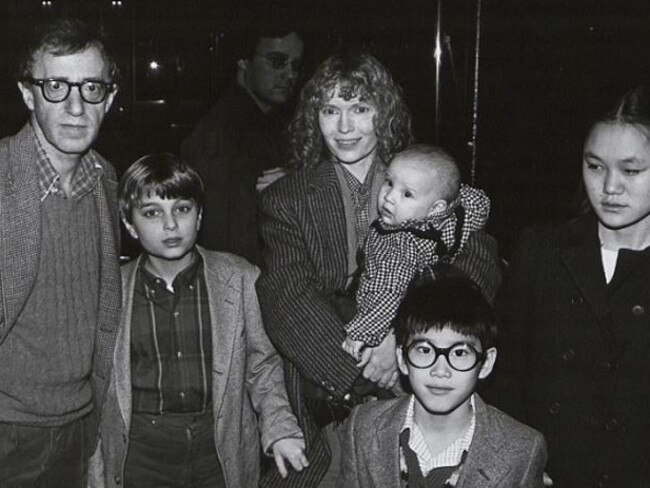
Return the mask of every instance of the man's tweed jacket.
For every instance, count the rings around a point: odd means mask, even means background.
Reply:
[[[494,407],[486,405],[477,394],[475,398],[476,416],[476,425],[473,438],[457,484],[457,488],[477,488],[512,487],[539,488],[543,486],[542,478],[547,455],[545,442],[542,434],[510,417]],[[406,486],[401,478],[399,456],[399,435],[405,419],[410,397],[405,396],[398,399],[371,403],[357,407],[348,418],[344,431],[341,477],[337,486],[341,488],[377,488]]]
[[[17,135],[0,140],[0,346],[13,327],[32,290],[39,264],[41,236],[41,204],[36,165],[37,151],[34,131],[28,123]],[[116,334],[119,322],[121,295],[118,254],[119,230],[118,209],[116,195],[117,183],[114,170],[110,164],[95,153],[96,158],[103,167],[103,174],[99,183],[92,191],[96,206],[100,232],[100,247],[99,252],[100,274],[99,296],[91,381],[95,406],[87,439],[95,443],[99,408],[103,403],[110,376]]]
[[[280,180],[261,194],[261,232],[264,242],[264,260],[266,266],[257,285],[264,322],[269,337],[285,359],[286,384],[290,401],[306,437],[310,466],[301,473],[292,472],[287,479],[263,479],[265,486],[315,487],[326,473],[330,461],[330,454],[324,438],[304,406],[303,379],[320,388],[338,400],[346,395],[360,373],[353,358],[343,351],[341,344],[344,338],[343,323],[330,300],[334,293],[345,288],[347,272],[347,235],[344,205],[339,182],[333,163],[324,161],[317,165],[301,169]],[[488,297],[493,298],[500,283],[500,273],[495,241],[485,234],[477,232],[470,239],[465,253],[459,255],[454,264],[476,281]]]

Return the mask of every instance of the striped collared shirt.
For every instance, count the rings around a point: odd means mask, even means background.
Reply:
[[[196,253],[192,264],[176,276],[170,290],[164,280],[154,275],[145,268],[146,258],[142,260],[136,275],[131,330],[131,364],[133,391],[133,412],[159,414],[167,412],[184,413],[197,413],[206,411],[211,405],[212,377],[212,341],[208,299],[203,270],[203,259]]]
[[[98,182],[103,172],[103,168],[92,151],[88,151],[81,159],[76,169],[71,182],[70,198],[80,198],[92,191]],[[36,164],[38,176],[38,183],[41,194],[41,202],[50,195],[57,195],[63,198],[67,198],[61,187],[60,176],[55,169],[43,147],[42,143],[38,135],[34,133],[36,144],[37,155]]]
[[[409,447],[416,453],[422,474],[426,477],[429,472],[434,468],[459,465],[462,460],[463,452],[468,451],[474,434],[476,418],[475,412],[474,395],[471,396],[471,401],[472,415],[470,424],[464,434],[436,456],[432,456],[421,431],[414,421],[414,411],[415,397],[413,394],[407,410],[406,418],[400,432],[410,428],[411,434],[409,440]],[[406,464],[401,448],[400,450],[400,467],[401,471],[407,471]]]
[[[349,189],[352,198],[355,211],[355,222],[354,222],[357,239],[357,247],[361,248],[369,231],[370,223],[370,209],[371,205],[376,205],[376,201],[371,202],[373,180],[377,165],[379,164],[375,158],[367,173],[363,183],[360,181],[342,165],[345,170],[342,172]]]

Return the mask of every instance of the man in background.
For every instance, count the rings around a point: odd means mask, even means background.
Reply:
[[[283,132],[285,125],[281,112],[293,94],[303,55],[303,40],[293,28],[282,25],[268,25],[260,29],[247,32],[237,64],[236,78],[216,104],[182,143],[181,153],[186,162],[197,169],[205,181],[206,195],[202,231],[199,242],[207,248],[233,252],[258,265],[262,263],[257,217],[257,193],[283,175],[286,159]]]

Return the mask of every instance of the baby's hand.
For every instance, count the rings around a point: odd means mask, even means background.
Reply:
[[[360,368],[365,366],[369,361],[373,353],[373,348],[369,347],[365,347],[361,349],[359,361],[356,366]]]
[[[350,355],[356,359],[360,359],[360,354],[361,348],[365,345],[362,341],[358,341],[354,340],[347,336],[342,344],[342,348]]]
[[[273,455],[277,466],[282,478],[286,478],[288,471],[285,461],[288,461],[293,468],[297,471],[301,471],[310,465],[305,454],[305,442],[303,438],[285,438],[277,441],[272,445]]]

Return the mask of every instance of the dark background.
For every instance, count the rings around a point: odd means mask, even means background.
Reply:
[[[476,50],[477,0],[441,0],[442,51],[437,118],[434,48],[438,7],[436,0],[302,0],[0,0],[0,136],[14,134],[27,118],[13,78],[15,53],[27,29],[40,19],[61,14],[79,16],[102,26],[113,43],[122,71],[120,90],[96,146],[121,172],[137,157],[154,150],[178,151],[180,141],[207,110],[236,71],[233,49],[237,36],[246,25],[286,17],[297,20],[307,43],[305,79],[319,61],[336,50],[350,48],[367,50],[383,61],[403,88],[414,117],[416,137],[423,142],[438,142],[451,150],[470,175]],[[569,216],[579,183],[581,146],[591,120],[611,106],[624,91],[648,80],[650,73],[650,2],[646,0],[482,0],[480,37],[475,184],[485,189],[492,199],[491,232],[498,238],[503,256],[508,257],[522,227],[533,222],[562,220]]]

